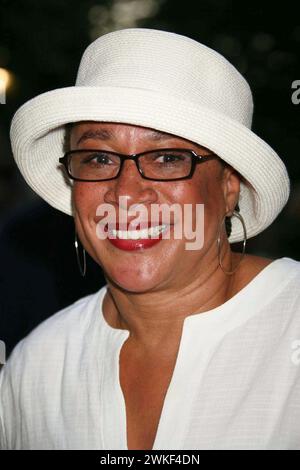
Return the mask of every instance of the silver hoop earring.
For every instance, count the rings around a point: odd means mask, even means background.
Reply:
[[[225,274],[230,275],[234,273],[236,271],[240,264],[244,256],[245,252],[246,243],[247,237],[247,233],[245,223],[243,218],[241,214],[235,210],[232,212],[232,216],[234,216],[238,218],[242,224],[244,234],[243,245],[243,249],[241,254],[241,258],[234,270],[230,271],[226,271],[223,266],[221,260],[221,231],[225,217],[228,215],[226,214],[225,214],[220,227],[219,234],[217,239],[218,249],[218,258],[219,264],[221,268]]]
[[[75,239],[74,243],[76,252],[77,261],[80,273],[82,277],[84,277],[86,273],[86,253],[84,248],[82,246],[83,269],[82,267],[79,254],[79,247],[76,230],[75,231]]]

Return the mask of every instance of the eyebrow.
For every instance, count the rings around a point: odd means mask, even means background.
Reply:
[[[77,141],[77,145],[82,142],[88,139],[105,140],[112,140],[116,138],[117,133],[104,129],[97,129],[93,130],[91,129],[86,131],[85,131]],[[171,134],[166,133],[155,130],[150,130],[146,133],[145,137],[151,140],[156,141],[160,141],[174,136]]]

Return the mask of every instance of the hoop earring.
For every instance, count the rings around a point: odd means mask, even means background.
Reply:
[[[218,258],[219,264],[224,273],[228,275],[231,275],[236,271],[240,264],[244,256],[247,238],[247,233],[245,224],[244,220],[242,216],[238,211],[234,210],[231,215],[234,216],[238,218],[242,224],[244,234],[242,255],[240,260],[234,270],[230,271],[226,271],[223,266],[221,260],[221,238],[220,234],[221,230],[219,230],[219,234],[217,239],[218,249]],[[227,215],[226,213],[222,220],[222,222],[220,226],[222,229],[224,219]]]
[[[76,252],[77,261],[80,273],[82,277],[84,277],[86,273],[86,253],[84,248],[82,246],[83,268],[82,267],[79,254],[79,247],[76,230],[75,231],[75,239],[74,243]]]

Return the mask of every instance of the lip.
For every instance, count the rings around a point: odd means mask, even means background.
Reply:
[[[166,224],[168,226],[165,231],[161,232],[158,236],[154,238],[136,239],[120,239],[120,238],[107,236],[108,241],[114,246],[122,250],[129,251],[141,250],[149,248],[159,243],[163,240],[163,234],[167,232],[170,228],[170,224]],[[140,227],[137,225],[136,229],[142,229],[147,228],[154,227],[158,225],[162,225],[162,223],[156,223],[156,224],[148,222],[140,223]],[[117,230],[127,230],[130,224],[114,224],[113,228]],[[126,228],[119,228],[124,227]]]

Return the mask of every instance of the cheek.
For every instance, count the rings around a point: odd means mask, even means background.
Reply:
[[[172,190],[172,199],[174,203],[187,204],[187,203],[191,204],[204,202],[205,194],[207,192],[202,183],[201,185],[197,178],[196,180],[189,180],[183,181],[179,183],[179,181],[176,185]]]
[[[222,205],[223,196],[222,187],[219,171],[212,166],[211,169],[208,165],[201,174],[195,174],[195,178],[192,186],[190,191],[191,197],[196,202],[200,202],[204,204],[207,211],[216,214],[216,211],[219,211]]]
[[[218,226],[218,221],[222,212],[222,192],[220,183],[215,175],[210,174],[206,172],[196,175],[191,181],[186,181],[177,186],[173,193],[174,202],[178,202],[181,204],[190,204],[195,206],[195,204],[204,204],[203,220],[202,215],[202,211],[196,213],[194,207],[193,214],[193,230],[199,230],[199,224],[204,224],[205,239],[209,240],[214,234]]]
[[[96,213],[97,208],[100,203],[103,202],[103,192],[96,184],[92,183],[79,182],[75,182],[73,188],[72,194],[74,207],[76,213],[78,214],[87,216],[88,214],[92,216]]]

